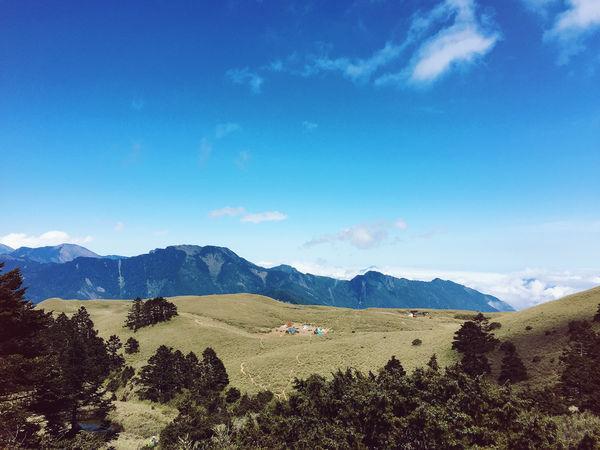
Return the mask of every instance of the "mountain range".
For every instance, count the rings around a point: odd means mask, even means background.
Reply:
[[[0,261],[5,263],[5,271],[19,266],[23,274],[28,297],[35,303],[51,297],[73,299],[123,299],[139,297],[249,293],[265,295],[288,303],[347,307],[361,309],[370,307],[393,308],[425,308],[475,310],[488,312],[514,310],[511,306],[497,298],[453,282],[439,279],[428,282],[397,278],[374,271],[368,271],[349,280],[343,280],[303,273],[288,265],[266,268],[253,264],[225,247],[185,245],[171,246],[134,257],[100,256],[83,247],[72,244],[63,244],[55,247],[21,248],[0,255]]]

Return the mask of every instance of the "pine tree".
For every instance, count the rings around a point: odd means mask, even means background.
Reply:
[[[111,335],[108,340],[106,345],[108,354],[109,356],[110,366],[112,370],[122,367],[125,361],[123,356],[118,353],[118,352],[123,346],[120,339],[117,335]]]
[[[38,411],[35,406],[38,389],[48,376],[48,360],[42,334],[52,322],[51,316],[40,310],[35,310],[32,304],[25,299],[25,290],[22,286],[22,279],[20,270],[16,269],[0,275],[0,448],[37,447],[37,424],[27,419]],[[0,270],[5,265],[0,262]]]
[[[501,372],[498,379],[499,383],[503,384],[507,382],[516,383],[526,380],[528,377],[526,368],[518,354],[514,345],[511,342],[507,341],[501,345],[501,350],[503,350],[505,354],[502,360],[501,367]]]
[[[51,432],[62,433],[67,422],[69,426],[69,432],[74,435],[79,429],[79,418],[81,409],[95,410],[100,416],[106,413],[112,404],[104,395],[103,382],[110,371],[110,359],[104,340],[98,336],[93,323],[85,308],[81,307],[70,319],[64,313],[60,315],[49,329],[48,336],[53,364],[54,377],[50,378],[43,388],[42,402]]]
[[[396,377],[402,377],[406,375],[406,372],[401,363],[397,358],[393,355],[390,359],[385,365],[383,369],[386,373],[392,375]]]
[[[222,362],[211,347],[207,347],[202,354],[201,368],[202,372],[201,374],[203,382],[204,388],[210,391],[216,392],[220,392],[228,385],[229,381],[228,375]]]
[[[139,352],[139,341],[132,337],[129,337],[126,342],[125,345],[124,349],[126,354],[131,354]]]
[[[125,324],[126,327],[131,329],[135,332],[144,325],[143,322],[143,314],[142,312],[143,302],[141,298],[137,297],[137,298],[133,300],[131,308],[127,316]]]
[[[433,354],[427,364],[427,365],[430,369],[434,371],[438,371],[439,369],[439,363],[438,363],[436,354]]]
[[[591,411],[596,414],[600,414],[600,372],[598,368],[600,364],[600,333],[596,333],[592,328],[590,323],[585,321],[574,321],[569,324],[570,344],[564,350],[560,359],[563,364],[563,371],[561,375],[560,386],[562,392],[567,398],[570,403]]]
[[[459,366],[470,376],[475,376],[490,373],[491,369],[485,353],[489,352],[495,348],[498,342],[494,335],[490,330],[488,319],[480,313],[471,321],[466,321],[456,333],[451,347],[463,355]]]
[[[149,358],[148,364],[141,369],[139,377],[142,388],[140,393],[141,397],[147,399],[158,402],[166,402],[172,399],[181,387],[178,383],[178,367],[180,364],[176,360],[175,354],[171,348],[161,345],[157,350],[155,354]]]

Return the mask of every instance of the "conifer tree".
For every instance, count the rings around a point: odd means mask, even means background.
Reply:
[[[124,347],[125,353],[130,354],[131,354],[139,352],[139,341],[132,337],[129,337],[126,342]]]
[[[598,368],[600,364],[600,333],[596,333],[592,328],[590,323],[586,321],[574,321],[569,324],[570,344],[564,350],[560,359],[563,365],[563,371],[561,375],[560,386],[562,392],[570,403],[600,415],[600,372]]]
[[[112,370],[117,369],[123,366],[125,360],[118,352],[123,346],[120,339],[117,335],[111,335],[108,340],[106,345],[108,354],[109,356],[110,366]]]
[[[456,333],[451,347],[463,355],[460,366],[466,373],[472,376],[476,376],[489,373],[491,369],[489,363],[485,354],[494,349],[498,342],[494,335],[490,330],[488,319],[480,313],[471,321],[466,321]]]
[[[511,342],[507,341],[501,345],[501,350],[503,350],[505,354],[502,360],[501,367],[501,372],[498,379],[499,383],[503,384],[507,382],[516,383],[526,380],[528,377],[526,368],[518,354],[514,345]]]
[[[69,432],[74,435],[79,429],[80,410],[84,409],[93,409],[100,415],[106,413],[112,404],[104,395],[103,382],[110,371],[110,359],[104,340],[98,336],[91,319],[85,308],[81,307],[70,319],[63,313],[58,317],[50,328],[48,334],[54,374],[44,386],[41,402],[45,411],[51,431],[58,433],[64,430],[65,423],[69,423]]]
[[[128,314],[126,319],[125,326],[131,329],[135,332],[136,331],[143,326],[143,314],[142,310],[143,302],[141,298],[138,297],[133,300],[131,308]]]
[[[25,299],[25,290],[22,286],[22,279],[20,270],[16,269],[0,275],[0,448],[27,447],[37,447],[37,424],[27,419],[37,412],[35,406],[38,390],[48,375],[48,363],[43,338],[43,334],[50,324],[52,320],[50,315],[40,310],[35,310],[33,305]],[[5,265],[0,262],[0,270]]]
[[[209,391],[220,392],[228,385],[229,381],[228,375],[222,362],[211,347],[207,347],[202,353],[201,372],[204,387]]]
[[[383,371],[388,372],[386,373],[397,377],[402,377],[406,375],[406,372],[401,363],[394,355],[388,361],[383,368]]]
[[[438,371],[439,369],[439,363],[438,363],[436,354],[433,354],[427,364],[427,365],[430,369],[434,371]]]
[[[181,366],[176,360],[175,354],[172,349],[162,344],[157,350],[155,354],[149,358],[148,364],[141,369],[140,374],[140,383],[143,387],[140,393],[142,398],[158,402],[166,402],[172,399],[181,387],[178,383],[178,366]]]

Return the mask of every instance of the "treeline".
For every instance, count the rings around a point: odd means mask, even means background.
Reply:
[[[143,327],[167,321],[177,315],[177,306],[162,297],[158,297],[146,300],[145,301],[138,297],[133,302],[125,322],[125,327],[132,329],[134,332]]]
[[[75,436],[80,429],[79,422],[84,412],[93,412],[96,417],[104,417],[111,407],[111,399],[104,386],[104,382],[109,374],[123,365],[123,358],[117,352],[121,344],[116,336],[112,336],[108,343],[98,336],[90,316],[83,307],[70,317],[60,313],[55,319],[50,313],[35,309],[31,303],[25,300],[20,271],[14,270],[0,275],[0,381],[0,448],[67,448],[66,441]],[[39,432],[43,425],[44,433]]]

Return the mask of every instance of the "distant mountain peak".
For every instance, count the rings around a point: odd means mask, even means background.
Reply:
[[[10,253],[14,251],[14,249],[6,245],[2,244],[0,244],[0,254],[5,254]]]
[[[249,262],[226,247],[189,245],[176,245],[123,259],[102,257],[82,247],[73,244],[36,249],[19,249],[13,253],[21,254],[21,259],[12,257],[12,253],[0,257],[7,265],[6,269],[21,267],[28,286],[28,296],[37,301],[52,297],[91,299],[95,298],[116,299],[141,297],[246,293],[260,294],[291,303],[363,308],[369,307],[462,309],[485,311],[512,310],[510,306],[496,298],[455,283],[438,279],[431,282],[410,280],[387,275],[375,270],[369,270],[349,280],[343,280],[303,273],[288,265],[265,268]],[[46,264],[62,261],[64,264]],[[89,257],[72,261],[81,256]]]
[[[79,257],[83,257],[100,258],[100,256],[86,248],[75,244],[64,243],[54,246],[47,246],[34,248],[26,247],[21,247],[11,252],[10,256],[19,259],[24,259],[40,263],[64,263],[69,262]]]

